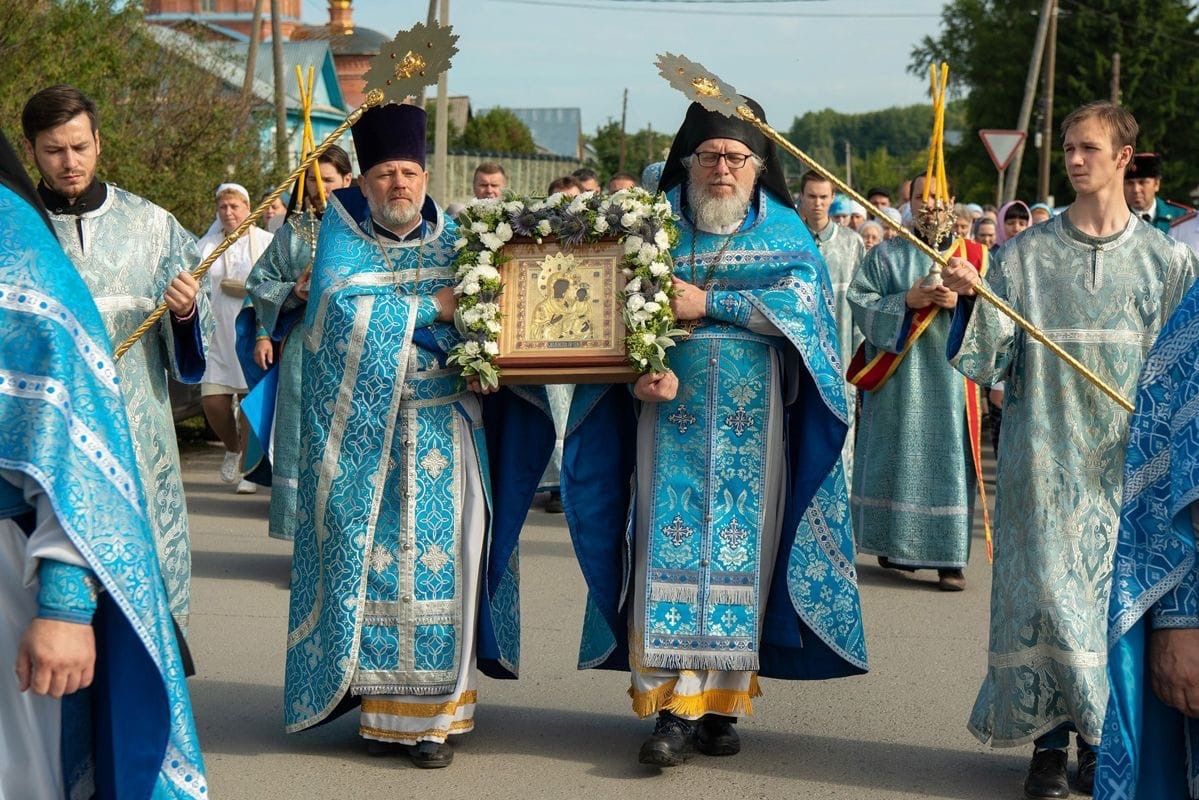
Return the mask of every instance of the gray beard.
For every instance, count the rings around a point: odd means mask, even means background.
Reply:
[[[423,206],[425,198],[423,194],[416,203],[406,206],[398,202],[394,203],[385,203],[381,206],[376,206],[368,197],[368,204],[372,217],[382,225],[396,233],[412,225],[420,216],[420,210]]]
[[[745,217],[748,211],[750,199],[749,193],[739,185],[733,184],[734,194],[726,198],[715,198],[710,196],[705,186],[688,183],[687,198],[693,214],[696,227],[707,232],[724,232],[740,223]]]

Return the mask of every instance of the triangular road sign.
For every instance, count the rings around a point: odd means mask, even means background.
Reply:
[[[1012,159],[1017,149],[1026,137],[1025,132],[1016,130],[1005,130],[985,129],[978,132],[989,155],[998,171],[1004,171]]]

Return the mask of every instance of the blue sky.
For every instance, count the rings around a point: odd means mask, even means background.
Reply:
[[[927,101],[927,82],[906,72],[910,50],[926,34],[937,34],[943,0],[798,0],[670,2],[663,0],[451,0],[450,19],[459,37],[459,53],[448,76],[449,92],[469,95],[474,107],[581,107],[584,132],[591,133],[609,118],[619,120],[622,90],[629,88],[628,128],[635,131],[651,123],[656,130],[674,131],[682,117],[687,102],[659,77],[653,65],[658,52],[687,55],[763,105],[770,120],[783,128],[804,111],[827,108],[851,113]],[[390,35],[426,18],[427,0],[354,0],[354,22]],[[308,23],[328,19],[324,0],[303,0],[303,16]]]

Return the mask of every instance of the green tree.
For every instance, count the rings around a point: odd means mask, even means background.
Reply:
[[[238,180],[253,192],[271,188],[260,135],[261,120],[242,106],[237,90],[230,90],[217,78],[162,50],[147,34],[139,4],[117,0],[58,0],[51,2],[0,0],[0,62],[11,68],[0,71],[0,120],[9,139],[21,149],[20,113],[27,99],[35,92],[54,83],[70,83],[89,95],[98,104],[102,148],[99,177],[142,195],[173,212],[189,230],[204,231],[213,219],[213,188],[224,180]]]
[[[482,114],[473,116],[467,123],[462,134],[460,146],[471,150],[510,154],[536,154],[536,147],[530,130],[511,110],[496,107]]]
[[[646,165],[664,159],[674,134],[658,132],[648,127],[634,133],[626,131],[624,170],[638,177]],[[588,138],[596,153],[596,167],[602,178],[608,178],[620,169],[620,123],[610,118],[606,123],[598,127],[594,135]]]
[[[1061,0],[1058,24],[1050,191],[1063,203],[1073,196],[1062,165],[1059,126],[1065,115],[1085,102],[1109,98],[1113,55],[1120,53],[1122,102],[1136,117],[1141,127],[1138,150],[1162,152],[1166,162],[1162,194],[1184,200],[1199,181],[1199,119],[1193,111],[1199,104],[1199,25],[1187,0],[1085,0]],[[943,9],[940,35],[927,37],[913,50],[909,70],[924,75],[930,61],[948,61],[955,92],[965,96],[966,124],[962,144],[946,154],[951,170],[961,178],[959,195],[976,200],[995,197],[996,173],[977,135],[978,129],[1015,127],[1038,23],[1041,0],[950,0]],[[1036,191],[1039,157],[1030,147],[1025,150],[1018,191],[1020,198],[1031,198]]]
[[[844,178],[845,172],[845,143],[849,143],[853,159],[852,186],[862,193],[874,187],[881,187],[896,191],[902,182],[925,168],[932,127],[932,105],[912,105],[854,114],[837,112],[831,109],[808,112],[794,119],[787,135],[788,139],[822,165]],[[946,109],[946,130],[954,131],[964,124],[964,107],[959,103],[951,103]],[[787,156],[789,175],[797,189],[798,178],[808,167]]]

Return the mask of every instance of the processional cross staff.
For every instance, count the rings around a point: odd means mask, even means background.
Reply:
[[[942,268],[949,266],[947,258],[908,229],[884,214],[868,200],[758,117],[734,88],[700,65],[682,56],[666,53],[659,55],[656,64],[662,77],[676,89],[708,110],[730,117],[737,117],[752,125],[783,149],[875,215],[880,222],[890,227],[910,242]],[[1114,388],[1051,340],[1038,328],[991,291],[984,282],[974,286],[975,295],[992,305],[1031,337],[1071,367],[1090,383],[1127,411],[1133,411],[1133,404]]]
[[[282,194],[304,176],[321,155],[341,138],[370,108],[390,102],[401,103],[426,87],[436,83],[439,75],[449,69],[451,58],[459,52],[456,44],[458,37],[449,26],[429,26],[419,22],[408,30],[403,30],[373,58],[365,78],[368,91],[362,104],[352,111],[341,124],[303,158],[300,163],[261,203],[246,220],[227,236],[190,274],[198,281],[204,277],[218,258],[253,226]],[[115,350],[114,357],[119,359],[160,320],[167,310],[166,302],[161,302],[155,309]]]

